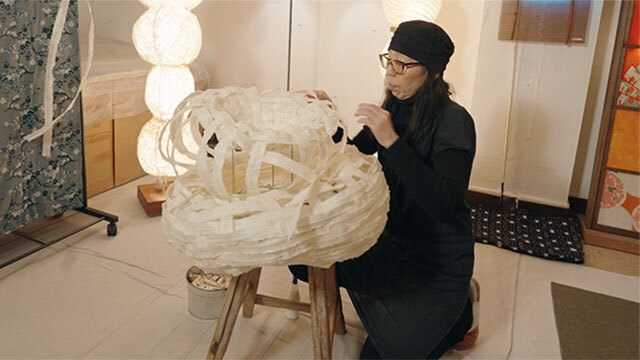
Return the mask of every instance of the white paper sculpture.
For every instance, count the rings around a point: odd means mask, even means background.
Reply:
[[[343,125],[341,116],[331,102],[311,99],[302,94],[273,91],[259,93],[256,89],[226,88],[193,93],[179,105],[173,118],[164,130],[169,133],[169,144],[161,150],[166,161],[189,169],[168,188],[162,221],[167,240],[194,261],[195,265],[208,272],[237,275],[257,267],[272,265],[303,264],[327,268],[335,262],[359,256],[374,244],[385,226],[390,192],[376,157],[363,155],[353,146],[346,144],[346,135],[337,145],[330,137]],[[197,152],[190,151],[184,143],[195,140],[200,146]],[[177,161],[179,155],[195,161],[195,166]],[[207,145],[215,135],[217,143],[213,148]]]

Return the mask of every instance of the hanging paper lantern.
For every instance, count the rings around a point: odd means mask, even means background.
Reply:
[[[383,10],[388,21],[392,27],[397,27],[399,23],[401,23],[405,13],[407,5],[411,0],[383,0],[382,2]]]
[[[393,30],[402,22],[414,20],[421,20],[430,22],[434,22],[441,8],[442,0],[383,0],[383,10]]]
[[[421,20],[433,22],[439,13],[441,8],[442,0],[430,0],[426,1],[411,1],[409,5],[406,8],[402,21]]]

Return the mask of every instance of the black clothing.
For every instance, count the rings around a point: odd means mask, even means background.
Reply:
[[[362,153],[369,154],[377,153],[391,192],[391,200],[388,224],[394,229],[401,232],[426,235],[461,234],[471,230],[470,211],[464,202],[464,196],[468,186],[472,163],[475,153],[475,131],[472,118],[464,108],[454,102],[450,102],[439,117],[434,121],[433,134],[425,143],[417,146],[409,144],[402,139],[409,126],[414,99],[405,100],[394,100],[389,108],[394,128],[401,138],[388,149],[378,145],[369,129],[365,127],[350,143],[355,144]]]
[[[453,328],[427,357],[429,359],[435,359],[439,358],[446,353],[448,349],[449,349],[463,338],[473,322],[472,305],[471,300],[468,300],[464,310],[458,322],[457,321]],[[375,348],[370,338],[367,337],[362,347],[359,357],[359,359],[382,359],[382,358]]]
[[[433,359],[441,357],[449,349],[461,340],[470,328],[473,322],[473,312],[471,300],[467,299],[465,307],[461,316],[449,332],[432,351],[426,358]],[[359,359],[382,359],[369,337],[367,337],[360,353]],[[292,273],[301,281],[308,282],[308,267],[305,265],[294,265],[289,267]],[[338,271],[337,276],[337,286],[344,287]]]
[[[360,352],[359,359],[382,359],[382,358],[377,351],[373,345],[370,338],[368,337],[367,337],[362,347]]]
[[[351,142],[364,154],[377,153],[390,190],[390,208],[385,229],[374,246],[359,257],[336,264],[337,281],[346,288],[369,336],[371,344],[382,358],[423,358],[440,355],[462,338],[471,325],[469,320],[461,317],[468,300],[469,283],[473,271],[474,255],[474,242],[471,231],[470,212],[464,201],[475,151],[475,132],[472,118],[464,108],[451,101],[434,120],[431,132],[422,145],[405,140],[413,108],[413,99],[403,101],[393,98],[388,108],[394,128],[401,138],[387,150],[379,145],[368,128],[364,128]]]

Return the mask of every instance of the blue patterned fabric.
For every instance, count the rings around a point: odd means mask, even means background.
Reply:
[[[83,152],[80,101],[53,127],[53,144],[50,157],[42,157],[42,137],[29,142],[23,137],[44,125],[43,101],[45,70],[49,42],[60,1],[28,1],[0,0],[0,236],[25,225],[84,205],[84,196],[82,170]],[[76,93],[80,78],[78,37],[77,1],[71,1],[54,68],[54,118],[64,111]]]

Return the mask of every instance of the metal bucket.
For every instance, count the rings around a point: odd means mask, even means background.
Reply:
[[[196,318],[209,320],[218,318],[226,295],[226,289],[208,290],[202,289],[195,286],[188,280],[188,274],[194,269],[200,270],[195,267],[191,267],[187,272],[185,276],[188,286],[188,310]]]

